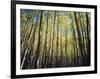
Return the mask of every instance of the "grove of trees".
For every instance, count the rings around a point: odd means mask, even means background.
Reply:
[[[21,69],[33,69],[44,68],[48,68],[67,67],[74,67],[85,66],[89,66],[90,64],[90,39],[91,35],[90,34],[91,30],[90,25],[90,15],[92,15],[88,12],[81,12],[63,11],[41,10],[23,9],[21,9],[20,14],[20,45],[21,47],[20,54],[21,61],[20,65]]]

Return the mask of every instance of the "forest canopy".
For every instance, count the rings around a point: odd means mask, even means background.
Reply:
[[[21,40],[20,38],[21,54],[21,64],[20,62],[21,69],[30,69],[47,68],[66,67],[73,67],[86,66],[90,66],[90,40],[91,34],[90,36],[91,29],[90,27],[91,13],[87,12],[82,12],[64,11],[45,10],[23,9],[21,9],[20,12],[20,34]]]

